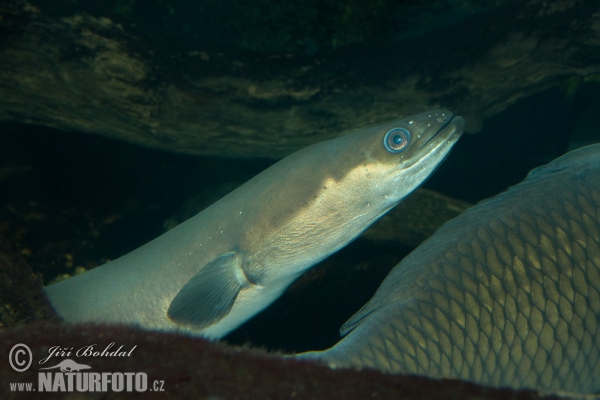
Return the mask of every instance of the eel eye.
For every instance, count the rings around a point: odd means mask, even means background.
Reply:
[[[384,144],[386,149],[391,153],[397,154],[405,150],[409,145],[411,140],[411,136],[410,132],[403,128],[394,128],[387,132],[384,138]]]

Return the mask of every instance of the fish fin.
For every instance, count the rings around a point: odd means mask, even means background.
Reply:
[[[339,332],[342,337],[347,335],[351,331],[357,327],[364,319],[366,317],[370,314],[376,310],[368,302],[348,320],[341,326]]]
[[[207,264],[185,284],[173,299],[166,314],[173,322],[184,325],[190,325],[197,329],[205,328],[217,322],[229,314],[240,291],[251,284],[242,268],[242,258],[237,252],[228,252],[214,259]]]
[[[535,168],[528,173],[527,179],[531,179],[548,174],[555,173],[574,167],[581,168],[589,167],[600,158],[600,142],[573,150],[555,159],[549,163]]]

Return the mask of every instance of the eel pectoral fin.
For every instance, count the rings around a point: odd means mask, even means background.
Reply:
[[[236,252],[228,252],[214,259],[207,264],[184,285],[174,298],[169,307],[167,315],[173,322],[184,325],[191,325],[198,329],[212,325],[228,315],[232,308],[240,291],[251,284],[242,268],[242,256]]]

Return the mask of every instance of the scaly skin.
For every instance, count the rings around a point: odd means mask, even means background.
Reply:
[[[592,393],[600,390],[600,144],[571,153],[531,173],[527,180],[496,197],[479,204],[448,223],[391,271],[371,301],[344,325],[341,333],[352,332],[328,351],[305,353],[301,358],[319,358],[334,367],[372,368],[392,373],[404,373],[463,379],[494,386]]]

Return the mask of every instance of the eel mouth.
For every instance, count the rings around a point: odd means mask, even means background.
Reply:
[[[438,130],[423,146],[423,149],[431,145],[431,142],[436,142],[433,144],[437,144],[446,140],[454,142],[460,137],[463,131],[464,127],[464,119],[459,116],[452,116],[443,123]]]
[[[450,116],[438,129],[418,150],[415,159],[420,160],[427,158],[439,156],[444,157],[462,135],[464,127],[464,119],[459,116],[454,116],[450,115]]]

